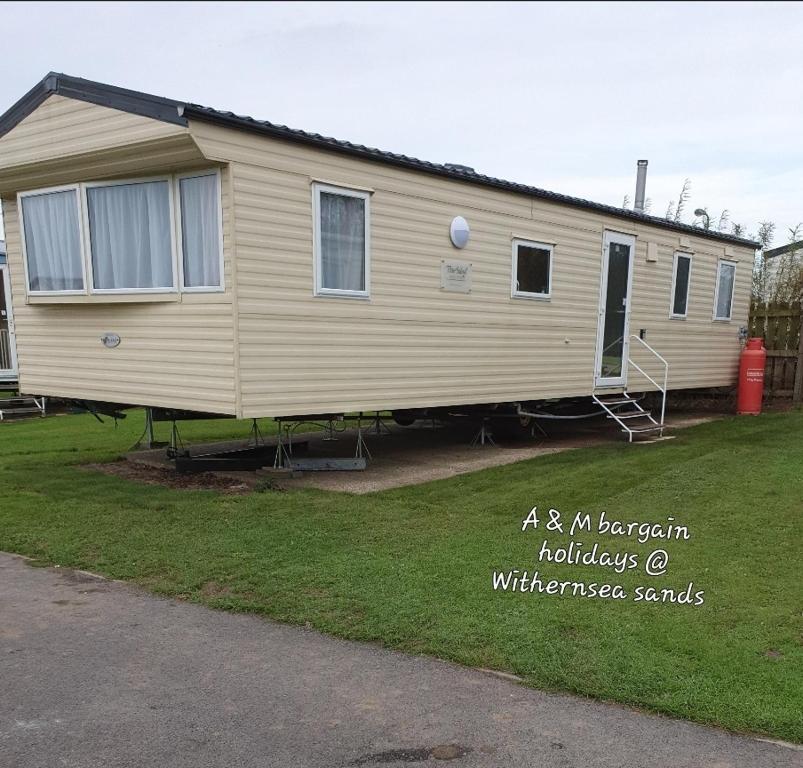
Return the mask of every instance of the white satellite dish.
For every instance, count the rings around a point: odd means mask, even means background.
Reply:
[[[465,247],[469,241],[470,231],[469,225],[465,218],[461,216],[457,216],[452,220],[450,228],[450,239],[455,248],[461,249]]]

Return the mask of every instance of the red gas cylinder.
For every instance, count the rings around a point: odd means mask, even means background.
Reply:
[[[737,396],[737,414],[757,415],[761,413],[763,395],[765,366],[767,354],[761,338],[749,338],[741,354]]]

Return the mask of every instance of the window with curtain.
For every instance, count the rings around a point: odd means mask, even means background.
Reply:
[[[167,179],[150,181],[87,187],[86,192],[93,280],[95,290],[145,290],[174,288],[173,255],[170,207],[170,183]]]
[[[687,314],[688,296],[689,292],[691,264],[692,260],[691,256],[678,253],[675,254],[673,277],[673,290],[671,316],[679,318],[685,318]]]
[[[514,256],[513,295],[517,297],[548,298],[551,292],[551,272],[552,246],[528,241],[514,240]]]
[[[715,319],[720,320],[731,320],[736,265],[731,262],[719,261],[717,283],[715,302]]]
[[[179,179],[179,187],[183,268],[183,287],[188,288],[221,288],[221,269],[218,175],[214,173]]]
[[[33,292],[84,291],[82,250],[81,246],[78,189],[69,189],[38,194],[20,196],[21,205],[29,290]]]
[[[368,193],[335,190],[330,188],[316,187],[317,203],[316,240],[317,250],[318,292],[366,296],[368,292],[367,282],[368,260],[367,233],[367,215]]]

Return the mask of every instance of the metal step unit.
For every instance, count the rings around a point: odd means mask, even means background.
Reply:
[[[662,396],[660,418],[655,418],[650,411],[641,406],[638,398],[633,397],[625,391],[610,394],[596,393],[592,395],[594,401],[601,406],[607,417],[616,421],[623,432],[627,434],[629,442],[633,442],[634,436],[657,437],[662,437],[665,426],[665,415],[669,368],[668,362],[639,336],[631,335],[630,339],[637,342],[657,359],[663,365],[663,380],[662,384],[649,375],[628,355],[627,365],[633,367],[659,390]]]
[[[0,421],[4,421],[20,417],[28,417],[35,414],[45,418],[46,414],[46,401],[45,397],[38,398],[30,396],[19,396],[6,399],[0,399]]]
[[[651,411],[642,407],[637,399],[625,393],[613,395],[607,395],[594,394],[593,399],[603,410],[606,414],[607,418],[612,419],[618,423],[622,431],[628,435],[628,441],[633,442],[634,436],[654,436],[657,432],[659,437],[663,435],[664,423],[653,416]]]

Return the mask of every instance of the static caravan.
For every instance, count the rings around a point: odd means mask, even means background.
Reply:
[[[736,381],[741,326],[746,326],[755,242],[489,177],[463,166],[425,162],[222,111],[58,74],[49,74],[0,118],[0,187],[16,328],[20,388],[31,394],[231,415],[246,418],[383,410],[404,414],[481,404],[531,404],[662,388],[666,369],[669,389],[728,386]]]

